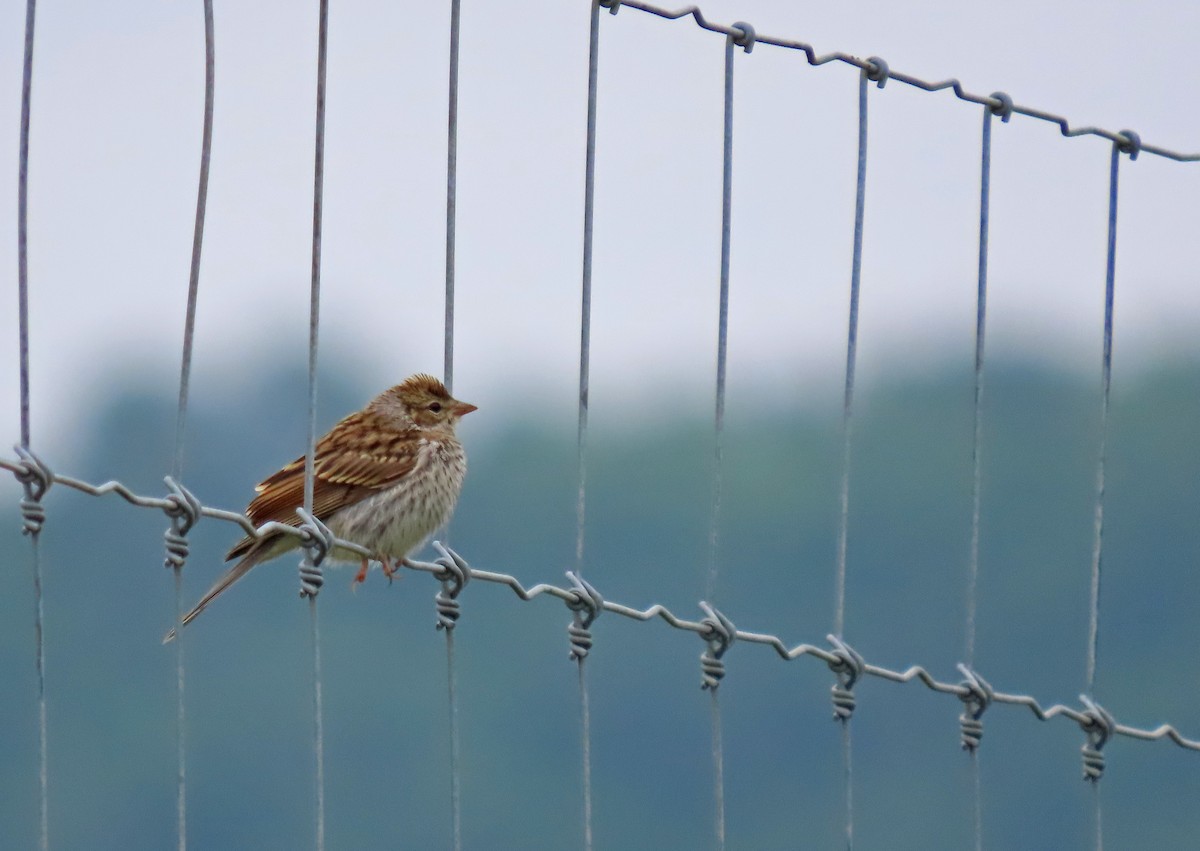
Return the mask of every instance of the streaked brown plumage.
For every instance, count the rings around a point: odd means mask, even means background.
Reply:
[[[338,537],[371,550],[390,572],[389,561],[403,559],[451,517],[466,471],[466,455],[454,432],[459,419],[477,407],[454,399],[439,380],[420,373],[377,396],[364,409],[341,420],[315,445],[313,512]],[[305,457],[301,456],[261,482],[246,512],[255,527],[274,521],[297,527],[302,522],[295,512],[304,502]],[[248,536],[232,547],[225,560],[240,559],[182,620],[189,624],[212,600],[258,564],[298,547],[297,539],[281,532],[258,539]],[[335,548],[330,558],[357,562],[361,558],[351,551]],[[172,629],[165,640],[175,637]]]

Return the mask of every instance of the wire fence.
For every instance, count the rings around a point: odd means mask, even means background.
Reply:
[[[845,847],[854,845],[851,720],[857,704],[855,688],[867,676],[898,683],[918,682],[963,704],[958,733],[962,748],[972,756],[975,846],[982,848],[981,785],[976,757],[983,736],[983,716],[994,704],[1024,707],[1038,720],[1069,719],[1083,734],[1082,777],[1095,783],[1106,770],[1104,748],[1116,736],[1151,742],[1166,738],[1187,751],[1200,751],[1200,740],[1184,737],[1173,724],[1147,729],[1120,723],[1114,713],[1094,699],[1100,640],[1100,587],[1103,567],[1107,419],[1111,397],[1118,180],[1123,156],[1131,160],[1144,153],[1183,163],[1200,161],[1200,153],[1184,153],[1142,142],[1137,132],[1073,126],[1065,117],[1016,103],[1002,91],[985,96],[967,92],[956,79],[932,82],[892,70],[878,57],[862,59],[841,52],[818,54],[810,44],[756,33],[751,24],[709,22],[696,6],[672,11],[634,0],[590,0],[577,432],[576,569],[567,572],[567,584],[526,587],[517,576],[471,567],[464,558],[439,542],[436,562],[409,561],[405,566],[441,583],[436,597],[437,627],[446,632],[453,848],[462,848],[460,755],[453,630],[460,616],[459,597],[472,579],[506,586],[523,602],[550,596],[568,606],[573,618],[568,628],[569,657],[578,665],[583,848],[592,848],[591,728],[585,663],[594,641],[591,627],[604,611],[637,621],[658,621],[698,636],[703,643],[699,684],[710,693],[715,847],[725,848],[724,751],[718,693],[734,643],[764,645],[784,661],[811,658],[825,664],[833,675],[833,715],[841,723],[845,786]],[[702,618],[682,617],[661,605],[639,608],[610,600],[584,577],[596,131],[598,122],[600,12],[638,11],[669,20],[688,20],[725,38],[723,164],[713,465],[706,599],[699,603]],[[739,52],[745,56],[762,44],[801,52],[810,66],[842,63],[858,70],[858,156],[844,390],[834,629],[824,644],[791,644],[784,637],[736,627],[715,603],[721,513],[733,182],[733,80]],[[931,92],[949,89],[962,101],[982,107],[978,276],[974,359],[972,503],[964,662],[948,681],[917,665],[899,670],[872,663],[844,638],[852,433],[869,137],[866,135],[872,86],[881,90],[891,80]],[[982,401],[984,395],[991,140],[994,118],[1007,122],[1015,115],[1058,124],[1064,137],[1092,135],[1111,142],[1100,437],[1095,474],[1095,519],[1089,593],[1087,690],[1077,705],[1045,705],[1029,694],[995,690],[974,666],[979,565]],[[114,494],[131,505],[165,512],[165,564],[175,571],[177,847],[187,848],[185,657],[181,629],[180,575],[189,553],[188,534],[203,517],[234,524],[254,538],[283,534],[295,538],[305,553],[300,566],[301,594],[309,599],[313,656],[314,847],[326,845],[321,647],[316,600],[323,583],[322,562],[335,547],[371,558],[372,554],[352,541],[338,540],[313,512],[328,2],[320,0],[313,197],[307,446],[304,503],[297,526],[273,522],[257,527],[242,513],[206,505],[183,485],[188,393],[211,155],[215,71],[212,0],[203,0],[206,74],[203,141],[179,382],[175,453],[164,495],[139,495],[117,480],[94,484],[57,473],[31,448],[27,245],[28,158],[36,0],[27,0],[18,182],[20,441],[14,458],[0,458],[25,491],[20,503],[24,532],[31,540],[39,708],[39,840],[43,849],[50,848],[40,535],[48,522],[44,499],[54,485],[99,497]],[[460,0],[450,2],[444,378],[453,387]],[[1102,847],[1102,812],[1095,797],[1095,847]]]

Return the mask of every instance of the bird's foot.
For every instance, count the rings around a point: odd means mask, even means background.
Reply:
[[[388,558],[385,557],[381,558],[381,569],[391,585],[396,575],[399,573],[401,561],[398,559],[395,566],[393,566]]]
[[[369,564],[368,558],[361,558],[360,567],[352,581],[351,587],[353,591],[357,586],[365,581],[368,572]]]

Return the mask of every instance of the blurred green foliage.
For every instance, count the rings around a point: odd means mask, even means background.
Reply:
[[[43,542],[53,848],[161,849],[174,844],[174,652],[158,643],[173,619],[173,579],[161,566],[163,515],[54,488]],[[999,689],[1074,704],[1083,685],[1099,404],[1095,383],[1001,364],[990,370],[985,400],[982,548],[976,668]],[[878,386],[860,398],[853,455],[846,638],[873,662],[898,669],[917,662],[949,681],[962,657],[971,503],[970,376],[950,375]],[[1199,737],[1200,611],[1200,368],[1183,364],[1118,384],[1111,421],[1098,697],[1123,722],[1148,728],[1167,721]],[[436,582],[413,574],[390,586],[376,573],[354,594],[348,570],[333,571],[319,602],[323,641],[329,848],[427,849],[450,844],[445,638],[433,629]],[[310,848],[312,825],[310,646],[307,607],[297,601],[296,558],[286,557],[255,572],[186,631],[190,838],[194,848]],[[580,847],[577,678],[567,658],[567,609],[549,598],[523,604],[503,587],[474,582],[465,592],[457,639],[466,846],[475,850]],[[697,636],[609,615],[599,620],[587,669],[591,689],[597,848],[708,848],[712,815],[708,696],[700,691]],[[840,450],[839,418],[824,411],[763,411],[733,404],[729,415],[716,603],[741,627],[819,645],[831,627]],[[659,602],[694,618],[707,574],[712,441],[709,422],[638,416],[638,426],[594,428],[589,461],[586,575],[608,598],[640,607]],[[729,847],[741,849],[839,848],[841,840],[841,760],[826,667],[807,657],[786,664],[765,647],[734,645],[722,691]],[[921,687],[864,681],[854,725],[856,844],[865,849],[967,848],[971,832],[970,760],[958,750],[958,702]],[[575,558],[575,434],[479,413],[467,431],[472,471],[450,536],[474,566],[560,584]],[[982,763],[987,848],[1089,848],[1092,789],[1079,780],[1081,733],[1063,718],[1045,724],[1015,707],[996,707],[986,715]],[[254,481],[303,450],[304,375],[284,370],[193,398],[186,482],[208,505],[242,507]],[[28,544],[18,535],[15,482],[1,490],[0,566],[0,848],[36,846],[36,721]],[[1169,744],[1116,740],[1102,787],[1106,837],[1113,848],[1196,848],[1200,756]],[[171,454],[172,401],[134,382],[82,427],[78,475],[93,482],[117,477],[141,493],[161,493]],[[184,595],[188,604],[212,582],[235,529],[207,520],[194,529]],[[361,405],[370,392],[330,367],[321,381],[322,426]]]

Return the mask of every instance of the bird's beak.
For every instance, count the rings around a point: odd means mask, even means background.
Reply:
[[[456,416],[460,417],[477,410],[477,406],[467,403],[459,402],[452,408],[453,412]]]

